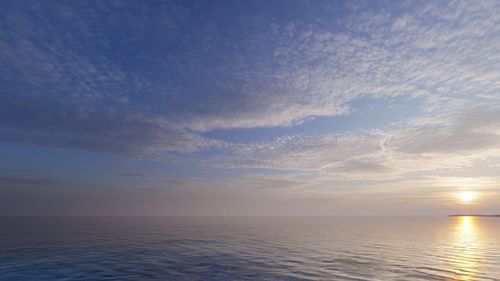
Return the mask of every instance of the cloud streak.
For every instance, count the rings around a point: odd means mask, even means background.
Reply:
[[[0,176],[0,184],[3,188],[4,187],[12,185],[21,185],[42,186],[50,186],[59,184],[58,182],[50,179],[40,178],[35,178],[13,177],[6,177]]]

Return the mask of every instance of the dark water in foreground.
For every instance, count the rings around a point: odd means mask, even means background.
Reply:
[[[500,280],[500,219],[464,217],[448,218],[335,218],[331,217],[241,218],[124,217],[92,218],[6,218],[0,218],[0,280],[7,280]]]

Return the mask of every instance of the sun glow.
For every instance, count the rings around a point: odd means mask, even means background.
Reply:
[[[463,191],[457,194],[457,198],[459,199],[461,203],[467,204],[473,202],[476,198],[477,196],[475,192],[469,191]]]

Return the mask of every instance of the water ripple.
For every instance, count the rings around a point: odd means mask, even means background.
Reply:
[[[500,280],[500,221],[487,219],[465,220],[458,218],[306,218],[173,218],[169,217],[141,218],[48,218],[44,219],[16,218],[3,218],[0,234],[0,280],[360,280]]]

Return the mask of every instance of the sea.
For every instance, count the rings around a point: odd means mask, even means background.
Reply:
[[[66,217],[62,216],[46,217],[17,217],[0,217],[0,280],[214,280],[471,280],[500,280],[500,218],[478,217],[220,217],[164,217],[160,216]]]

